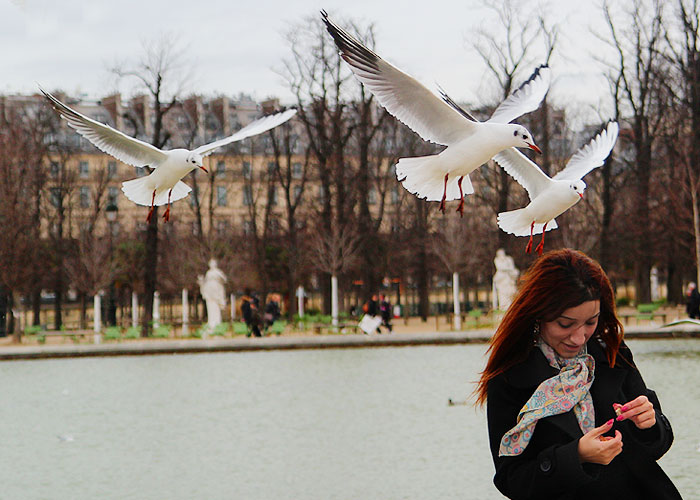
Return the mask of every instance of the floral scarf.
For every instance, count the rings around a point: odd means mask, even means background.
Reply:
[[[572,358],[562,358],[546,343],[538,339],[537,346],[541,349],[552,368],[560,370],[558,374],[542,382],[519,412],[516,425],[504,435],[500,443],[499,456],[513,456],[521,454],[527,446],[531,438],[538,420],[550,416],[564,413],[573,410],[583,434],[594,428],[595,419],[594,408],[589,390],[594,378],[595,363],[593,357],[588,354],[585,346],[579,354]]]

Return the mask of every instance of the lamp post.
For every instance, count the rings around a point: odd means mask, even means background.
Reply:
[[[110,273],[113,273],[113,237],[114,235],[115,225],[118,218],[118,207],[115,200],[110,200],[105,208],[105,212],[109,228],[109,255]],[[110,326],[115,326],[117,323],[116,315],[115,286],[114,278],[113,274],[110,281],[108,301],[107,322]]]

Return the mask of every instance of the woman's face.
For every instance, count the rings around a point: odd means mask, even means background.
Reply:
[[[540,329],[540,334],[543,340],[557,352],[562,358],[570,358],[575,356],[592,336],[596,329],[600,313],[600,300],[591,300],[574,307],[567,309],[557,318],[549,322],[542,322]]]

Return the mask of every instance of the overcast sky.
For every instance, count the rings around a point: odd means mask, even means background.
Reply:
[[[459,101],[480,104],[493,101],[484,65],[469,45],[469,37],[476,27],[494,22],[493,15],[474,0],[438,0],[415,2],[376,0],[199,0],[195,1],[167,0],[0,0],[0,93],[34,93],[37,82],[49,90],[61,89],[75,95],[97,98],[116,90],[127,90],[107,70],[118,60],[135,60],[141,53],[144,40],[154,40],[163,33],[170,33],[181,39],[196,75],[187,90],[204,95],[248,93],[258,100],[273,95],[290,104],[294,101],[277,71],[290,53],[283,36],[293,26],[324,9],[339,22],[349,18],[364,24],[374,23],[376,32],[376,50],[378,54],[433,89],[437,82]],[[559,47],[566,58],[556,57],[551,63],[555,80],[551,94],[554,99],[581,107],[595,107],[608,93],[601,67],[594,62],[592,53],[600,51],[600,44],[589,30],[606,31],[596,1],[570,2],[552,1],[547,11],[548,22],[561,24],[562,38]]]

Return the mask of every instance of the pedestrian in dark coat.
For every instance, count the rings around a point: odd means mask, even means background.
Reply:
[[[646,386],[634,363],[632,353],[622,340],[622,326],[615,314],[613,290],[608,279],[597,263],[580,252],[565,249],[547,253],[536,261],[521,281],[520,288],[492,340],[489,359],[477,389],[480,403],[486,402],[490,445],[495,467],[494,485],[506,496],[513,499],[625,499],[630,498],[681,499],[679,492],[657,463],[673,442],[672,426],[663,414],[656,394]]]
[[[694,282],[690,282],[687,288],[686,295],[686,310],[690,319],[700,319],[700,293],[697,288],[697,286]]]

